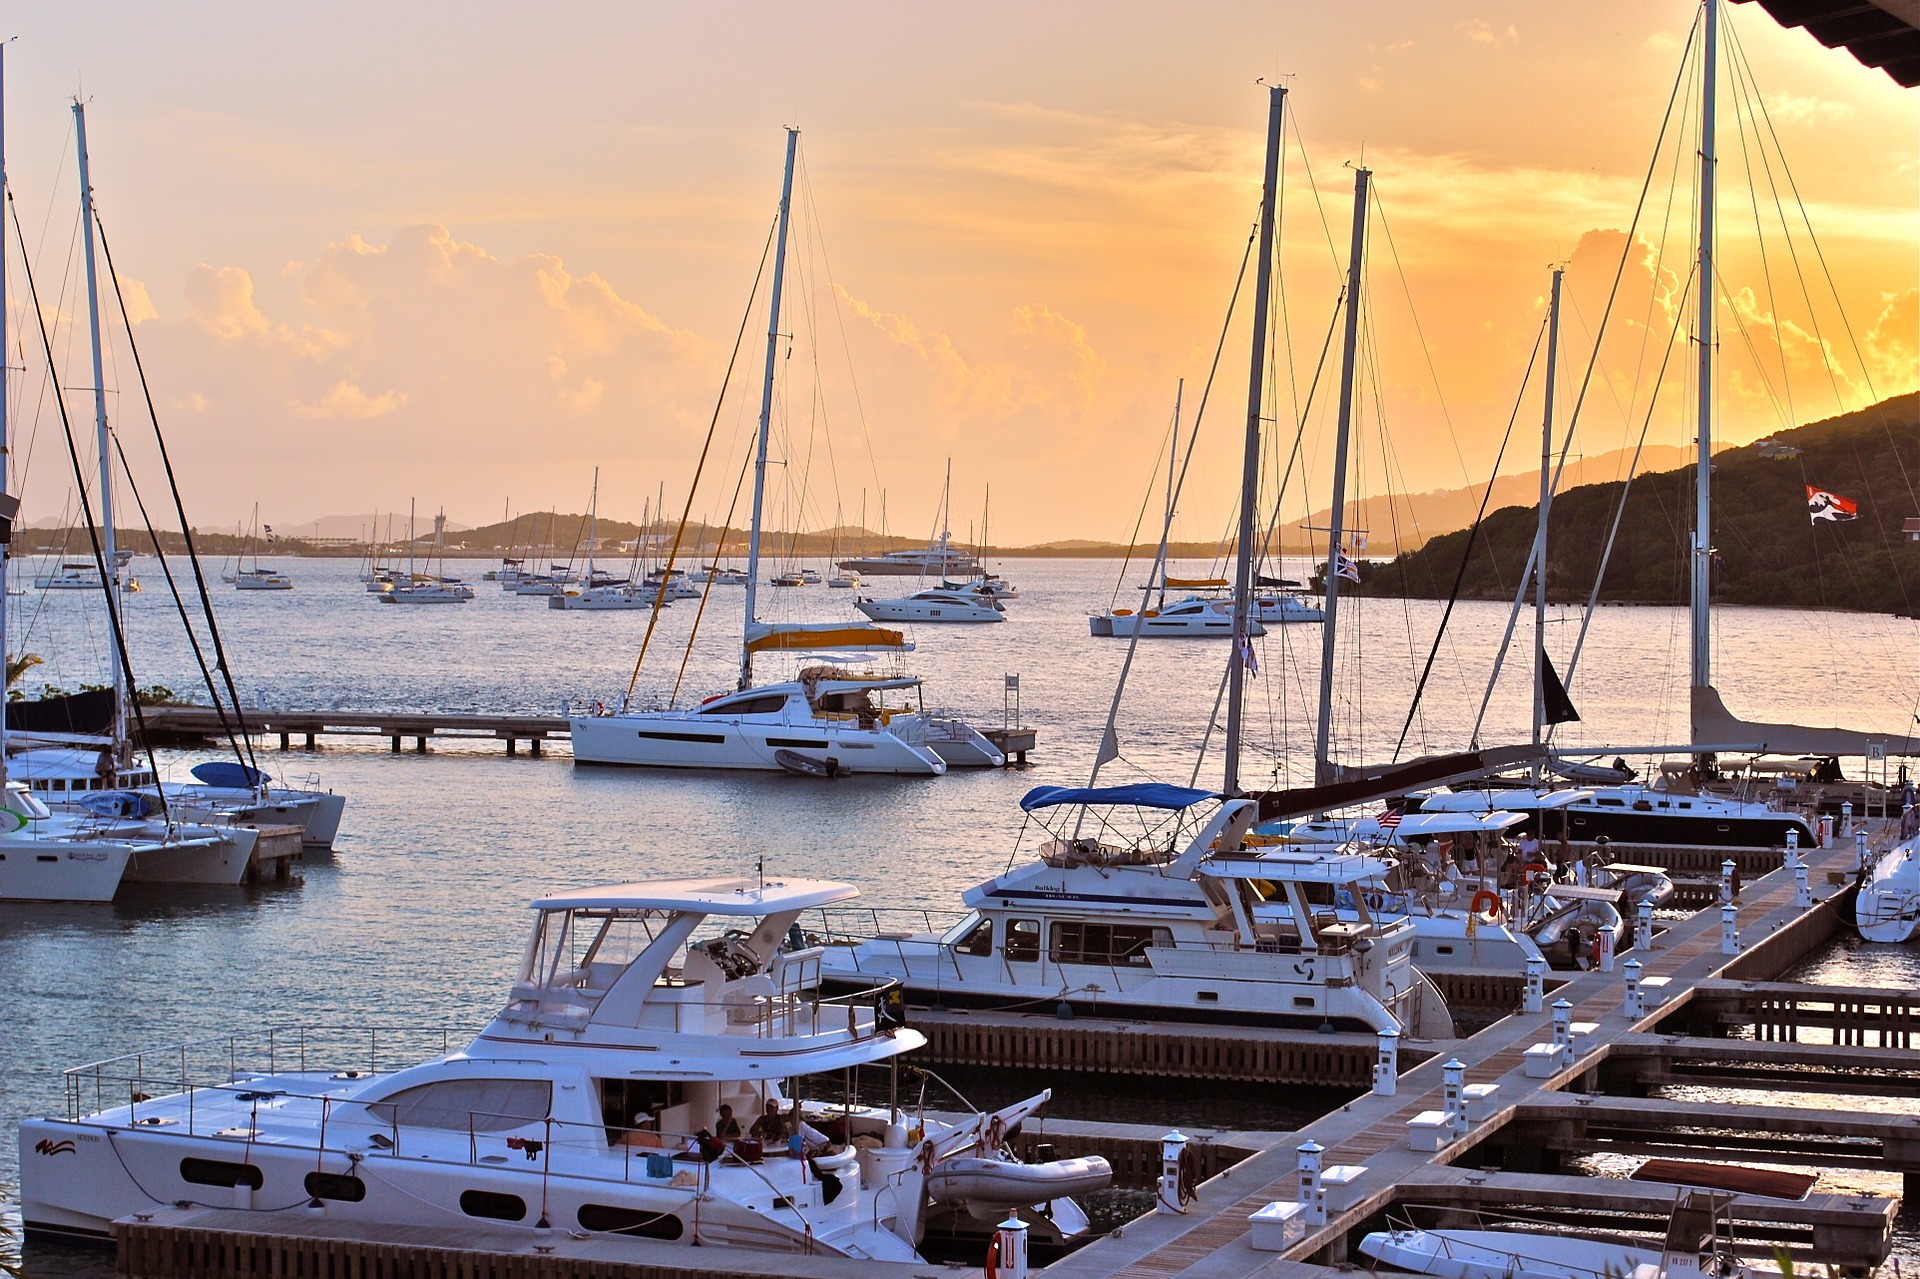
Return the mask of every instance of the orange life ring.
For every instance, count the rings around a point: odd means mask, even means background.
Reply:
[[[997,1230],[989,1242],[985,1259],[984,1270],[984,1279],[997,1279],[1000,1247],[1000,1237]]]
[[[1591,962],[1591,969],[1598,970],[1602,965],[1602,941],[1598,928],[1594,934]]]
[[[1502,911],[1502,902],[1499,895],[1488,889],[1481,889],[1475,893],[1470,905],[1470,913],[1476,915],[1484,911],[1497,919]]]
[[[602,701],[596,700],[592,705],[592,713],[594,717],[601,717],[605,715],[605,709]]]
[[[1529,875],[1536,873],[1545,873],[1549,872],[1549,868],[1546,864],[1539,862],[1529,862],[1524,865],[1523,872]]]

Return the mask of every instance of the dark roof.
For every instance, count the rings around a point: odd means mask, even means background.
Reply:
[[[1757,0],[1784,27],[1802,27],[1829,48],[1844,46],[1865,66],[1880,68],[1905,88],[1920,85],[1920,0]],[[1735,0],[1739,3],[1751,3],[1755,0]]]

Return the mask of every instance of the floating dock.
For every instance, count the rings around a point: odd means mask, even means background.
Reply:
[[[569,722],[565,717],[489,714],[245,709],[242,713],[248,736],[278,736],[281,751],[291,750],[294,738],[303,738],[305,749],[314,750],[320,736],[389,737],[393,753],[401,752],[403,740],[412,739],[416,752],[425,753],[429,739],[503,740],[510,756],[523,741],[537,758],[547,737],[569,737]],[[141,709],[149,734],[158,740],[206,741],[224,739],[233,716],[224,725],[220,713],[205,705],[148,706]]]

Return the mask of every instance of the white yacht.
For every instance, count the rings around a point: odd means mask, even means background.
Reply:
[[[400,605],[459,604],[468,602],[475,598],[474,591],[456,578],[397,584],[376,596],[382,603]]]
[[[1920,861],[1915,858],[1920,849],[1920,836],[1908,836],[1874,859],[1866,877],[1860,885],[1855,903],[1855,923],[1862,937],[1870,942],[1901,943],[1911,940],[1920,924]]]
[[[899,622],[989,623],[1006,621],[1005,608],[993,595],[967,589],[953,590],[936,588],[918,591],[905,597],[886,599],[862,597],[855,600],[855,608],[874,621]]]
[[[258,835],[253,830],[158,820],[158,804],[150,806],[139,796],[109,792],[90,795],[91,805],[55,813],[19,782],[8,782],[0,824],[0,900],[55,900],[99,902],[112,900],[122,883],[238,884],[244,876]]]
[[[715,769],[810,771],[809,761],[828,774],[851,773],[941,774],[948,766],[927,741],[928,715],[918,703],[888,702],[887,693],[919,695],[920,679],[910,675],[886,675],[831,665],[803,667],[796,680],[753,686],[679,710],[631,711],[570,716],[572,748],[576,763]],[[858,624],[790,624],[749,626],[746,651],[892,650],[901,653],[911,648],[898,633]]]
[[[1803,849],[1818,846],[1817,832],[1804,815],[1751,801],[1653,788],[1639,784],[1566,790],[1538,789],[1522,786],[1495,789],[1477,788],[1409,795],[1406,811],[1489,811],[1497,808],[1529,816],[1526,828],[1551,838],[1558,835],[1561,827],[1549,822],[1550,829],[1538,830],[1537,821],[1543,810],[1563,812],[1567,837],[1577,842],[1597,841],[1602,835],[1615,844],[1670,844],[1688,846],[1781,848],[1792,831]]]
[[[293,581],[287,574],[275,569],[256,566],[255,568],[242,570],[237,573],[233,584],[238,591],[280,591],[293,589]]]
[[[567,588],[547,596],[549,609],[565,611],[623,611],[652,609],[656,602],[658,589],[621,580],[614,583]]]
[[[841,570],[866,576],[900,576],[929,577],[941,580],[979,576],[985,570],[973,554],[953,546],[950,532],[943,533],[923,550],[889,551],[877,556],[859,557],[838,560],[834,566]]]
[[[1004,1149],[1005,1134],[1050,1094],[952,1124],[901,1105],[897,1086],[882,1105],[807,1102],[797,1091],[805,1076],[891,1063],[926,1040],[890,1016],[886,982],[830,999],[819,996],[820,949],[781,949],[803,911],[856,898],[854,886],[829,881],[710,878],[638,883],[564,893],[535,901],[535,923],[506,1005],[467,1047],[395,1069],[382,1057],[445,1035],[383,1028],[357,1034],[296,1026],[109,1059],[67,1071],[67,1114],[21,1124],[21,1212],[26,1231],[104,1239],[117,1217],[176,1200],[300,1219],[323,1215],[339,1228],[473,1223],[525,1232],[531,1242],[556,1229],[604,1237],[643,1261],[671,1246],[735,1247],[911,1262],[944,1170],[961,1162],[972,1207],[1028,1210],[1033,1225],[1069,1237],[1086,1231],[1086,1216],[1055,1188],[1104,1184],[1110,1174],[1100,1159],[1021,1166]],[[715,1139],[725,1106],[744,1125],[766,1115],[756,1138]]]
[[[35,588],[43,590],[100,590],[102,585],[100,573],[92,562],[63,562],[58,569],[36,576],[34,580]]]
[[[1159,784],[1107,788],[1036,787],[1020,801],[1027,813],[1055,812],[1037,859],[967,890],[962,899],[971,912],[946,931],[861,936],[830,912],[809,921],[828,944],[822,962],[829,991],[884,977],[901,982],[910,1003],[991,1009],[1070,1004],[1076,1011],[1143,1021],[1188,1022],[1373,1032],[1391,1028],[1419,1038],[1450,1037],[1454,1030],[1442,995],[1413,965],[1414,925],[1367,909],[1365,889],[1392,870],[1392,862],[1366,854],[1243,847],[1258,808],[1252,799],[1228,799],[1203,820],[1192,810],[1220,798],[1210,792]],[[1143,829],[1138,821],[1108,819],[1116,808],[1173,815],[1145,827],[1146,837],[1116,842],[1120,828]],[[1339,919],[1335,899],[1343,892],[1359,905],[1355,919]],[[1085,825],[1101,833],[1088,838],[1075,834]]]
[[[1201,637],[1228,638],[1234,633],[1232,599],[1190,596],[1162,608],[1141,610],[1115,609],[1107,614],[1089,616],[1090,632],[1095,637],[1129,638],[1137,633],[1143,637]],[[1256,636],[1265,634],[1265,628],[1257,616],[1249,616],[1248,633]]]
[[[737,688],[685,709],[632,710],[626,700],[611,710],[595,702],[592,714],[568,716],[575,763],[714,769],[780,770],[819,777],[845,773],[942,774],[948,765],[927,742],[929,716],[919,703],[920,679],[896,670],[885,674],[871,669],[875,654],[900,655],[912,649],[899,631],[861,623],[763,622],[757,610],[762,553],[765,474],[778,360],[782,290],[798,134],[789,130],[778,219],[770,301],[771,317],[760,408],[745,588],[741,658]],[[840,663],[805,666],[789,681],[755,685],[755,657],[778,654],[837,654]],[[914,704],[886,702],[888,692],[914,696]],[[994,749],[975,733],[976,747]],[[804,576],[782,575],[804,584]]]

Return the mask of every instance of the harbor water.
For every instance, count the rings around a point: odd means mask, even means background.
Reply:
[[[500,742],[435,742],[427,754],[389,754],[387,738],[327,738],[317,753],[261,749],[260,764],[281,779],[346,792],[349,806],[333,856],[309,859],[295,882],[225,890],[127,888],[112,905],[0,904],[0,981],[14,1016],[0,1043],[0,1200],[10,1201],[18,1178],[13,1131],[21,1117],[64,1110],[60,1069],[125,1051],[275,1024],[447,1026],[471,1033],[501,1004],[535,896],[557,889],[651,877],[766,872],[845,878],[863,887],[863,905],[954,916],[961,890],[1030,854],[1037,840],[1016,802],[1031,785],[1086,781],[1128,643],[1088,636],[1088,612],[1138,604],[1147,565],[1091,560],[1011,560],[999,567],[1022,589],[1001,625],[912,628],[909,668],[925,676],[927,704],[997,728],[1008,713],[1007,675],[1019,675],[1020,718],[1040,733],[1031,767],[924,779],[715,776],[575,767],[557,741],[544,758],[507,757]],[[477,580],[471,604],[411,608],[377,604],[348,560],[288,561],[294,592],[239,592],[214,584],[223,640],[247,703],[271,707],[547,713],[623,697],[650,622],[656,628],[633,697],[642,706],[666,700],[697,617],[700,634],[682,678],[680,703],[730,689],[738,662],[741,589],[717,586],[704,616],[691,600],[663,612],[560,612]],[[1467,746],[1508,613],[1504,603],[1460,604],[1411,724],[1406,711],[1442,607],[1435,601],[1343,600],[1333,721],[1337,757],[1377,762],[1401,758]],[[1716,610],[1716,681],[1735,714],[1754,719],[1892,727],[1911,723],[1916,704],[1916,622],[1883,616],[1732,608]],[[1685,739],[1688,634],[1684,609],[1600,608],[1569,685],[1582,717],[1561,740],[1598,749]],[[1228,653],[1220,640],[1141,642],[1116,727],[1121,753],[1101,779],[1189,781],[1214,714]],[[1327,1106],[1324,1093],[1154,1084],[1133,1094],[1123,1082],[993,1076],[970,1081],[980,1103],[1051,1084],[1056,1115],[1232,1128],[1287,1128]],[[1322,628],[1274,627],[1255,647],[1244,785],[1309,779]],[[106,677],[105,613],[90,592],[51,592],[9,601],[10,645],[46,659],[25,681],[74,688]],[[127,612],[135,682],[192,695],[200,680],[158,568],[143,558]],[[1836,941],[1798,979],[1868,986],[1912,986],[1920,974],[1913,951]],[[1486,745],[1525,740],[1531,693],[1519,660],[1493,695],[1479,738]],[[763,616],[794,620],[854,617],[848,590],[762,588]],[[111,1273],[105,1255],[30,1247],[31,1275]],[[1827,1173],[1825,1187],[1897,1193],[1897,1180],[1849,1170]],[[1548,642],[1564,674],[1580,621],[1557,612]],[[162,768],[175,776],[214,751],[161,752]],[[1896,1254],[1920,1262],[1920,1233],[1907,1212]],[[1219,782],[1219,729],[1198,780]],[[911,581],[880,578],[865,589],[904,594]],[[0,1261],[14,1261],[18,1240],[1,1239]]]

